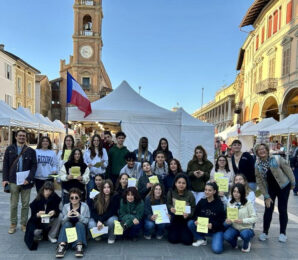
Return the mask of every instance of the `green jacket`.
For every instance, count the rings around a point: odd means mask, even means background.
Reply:
[[[126,226],[129,227],[133,226],[133,219],[137,218],[140,222],[142,218],[144,213],[144,202],[141,200],[137,205],[135,202],[129,203],[130,202],[125,203],[123,202],[123,198],[120,203],[119,216],[121,223]]]
[[[190,206],[191,208],[191,212],[188,218],[190,218],[193,216],[196,205],[194,196],[191,191],[188,190],[184,191],[184,194],[180,196],[176,190],[169,190],[168,194],[167,195],[167,206],[169,211],[169,213],[171,208],[175,208],[175,200],[179,200],[186,201],[186,206]]]
[[[122,168],[126,165],[125,156],[129,151],[126,147],[126,146],[121,147],[123,148],[118,148],[117,145],[115,145],[109,150],[108,155],[109,159],[108,172],[109,175],[119,175]]]
[[[208,160],[203,162],[203,164],[199,164],[197,160],[190,160],[187,167],[187,173],[189,176],[191,185],[191,189],[196,192],[203,192],[205,188],[206,183],[210,178],[210,173],[213,167],[213,164]],[[200,170],[204,172],[204,175],[200,177],[199,178],[194,175],[194,171],[198,171],[196,170]]]

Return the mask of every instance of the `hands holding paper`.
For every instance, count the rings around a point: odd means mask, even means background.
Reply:
[[[97,229],[100,230],[103,228],[103,223],[99,221],[97,223]]]
[[[140,224],[139,223],[139,220],[136,218],[133,219],[133,224],[136,225]]]
[[[67,177],[68,181],[69,180],[73,179],[73,177],[70,173]]]
[[[41,216],[41,215],[45,214],[45,211],[40,211],[35,215],[38,215],[36,216],[40,218]]]

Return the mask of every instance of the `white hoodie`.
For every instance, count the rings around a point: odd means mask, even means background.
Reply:
[[[108,155],[105,148],[102,149],[103,153],[102,157],[99,157],[98,153],[96,153],[96,155],[92,160],[91,157],[91,153],[90,149],[86,150],[84,154],[84,160],[85,164],[89,165],[90,164],[94,165],[99,162],[100,162],[103,164],[99,167],[89,167],[90,169],[90,176],[94,177],[95,175],[100,174],[104,174],[108,165]]]
[[[57,172],[58,168],[57,156],[56,155],[55,151],[51,150],[48,150],[36,149],[37,167],[36,174],[35,172],[35,177],[36,179],[45,180],[50,178],[49,175],[50,175],[54,172]]]

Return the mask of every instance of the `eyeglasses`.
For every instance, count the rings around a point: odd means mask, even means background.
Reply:
[[[78,200],[80,198],[77,196],[72,196],[71,195],[70,200]]]
[[[218,162],[226,162],[226,160],[218,160]]]

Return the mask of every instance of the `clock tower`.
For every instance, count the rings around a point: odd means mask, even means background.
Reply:
[[[73,54],[70,58],[69,64],[66,64],[65,60],[60,60],[60,78],[61,76],[60,86],[61,120],[65,120],[66,95],[67,77],[67,72],[68,70],[80,84],[91,102],[92,102],[108,94],[112,89],[111,83],[103,64],[101,60],[101,55],[103,43],[102,42],[102,21],[103,17],[102,6],[102,0],[74,0],[73,10],[74,8],[74,24],[73,45]]]

